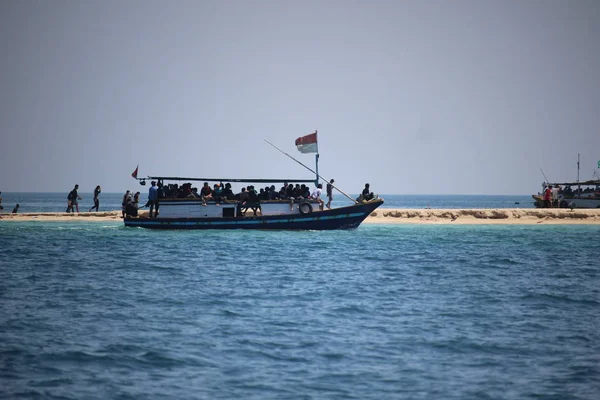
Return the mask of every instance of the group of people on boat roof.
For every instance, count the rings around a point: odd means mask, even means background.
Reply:
[[[284,182],[282,187],[278,191],[274,185],[267,186],[258,190],[252,185],[242,187],[240,193],[233,193],[231,183],[215,183],[212,187],[205,181],[200,191],[190,183],[164,185],[160,182],[152,181],[149,191],[148,201],[144,206],[139,206],[139,191],[134,195],[128,190],[123,197],[122,208],[123,216],[138,216],[139,207],[150,207],[149,217],[157,217],[160,199],[187,199],[196,198],[202,200],[202,205],[206,206],[208,201],[213,201],[218,205],[222,203],[238,203],[238,207],[243,215],[250,208],[255,215],[261,210],[260,203],[264,201],[288,201],[292,210],[295,203],[301,203],[305,201],[312,201],[318,203],[322,211],[325,202],[321,199],[322,185],[318,184],[315,190],[311,191],[305,184],[291,184]],[[329,191],[328,196],[332,196]]]
[[[321,196],[322,185],[320,183],[312,193],[309,187],[304,184],[290,184],[285,181],[278,191],[275,185],[266,186],[257,190],[253,185],[243,187],[239,193],[234,193],[230,183],[216,183],[211,187],[208,182],[204,182],[203,187],[199,190],[190,183],[185,183],[181,185],[175,184],[159,185],[159,198],[171,199],[174,198],[200,198],[205,206],[207,201],[213,201],[217,204],[224,202],[229,202],[248,201],[256,203],[262,201],[291,200],[298,202],[305,200],[314,200],[320,203],[321,207],[323,203]]]
[[[254,192],[259,200],[263,201],[274,200],[286,200],[290,198],[309,198],[312,194],[309,187],[304,184],[289,184],[285,181],[278,191],[274,185],[266,186],[257,190],[253,185],[243,187],[239,193],[234,193],[232,189],[231,183],[216,183],[211,187],[208,182],[204,182],[203,186],[199,190],[190,183],[185,183],[181,185],[175,184],[161,185],[159,182],[159,198],[199,198],[203,200],[212,200],[218,202],[239,200],[244,191]]]

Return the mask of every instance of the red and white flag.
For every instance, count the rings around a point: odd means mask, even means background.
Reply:
[[[137,179],[139,164],[131,175],[133,178]]]
[[[318,153],[317,138],[317,130],[313,133],[302,137],[297,138],[295,142],[298,150],[302,153]]]

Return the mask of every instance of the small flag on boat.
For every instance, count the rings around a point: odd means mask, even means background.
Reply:
[[[137,179],[138,172],[139,166],[139,164],[131,175],[133,178]]]
[[[295,142],[298,150],[302,153],[318,153],[317,138],[317,132],[315,129],[315,132],[311,134],[301,137],[297,138]]]

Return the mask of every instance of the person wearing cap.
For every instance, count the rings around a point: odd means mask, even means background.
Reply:
[[[152,218],[153,216],[153,210],[154,212],[154,216],[155,218],[158,214],[158,189],[156,185],[156,181],[152,181],[151,183],[151,187],[149,189],[148,201],[149,207],[149,217]]]

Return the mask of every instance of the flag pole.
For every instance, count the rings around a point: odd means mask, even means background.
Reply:
[[[326,179],[321,176],[315,171],[305,165],[293,157],[276,146],[272,143],[265,139],[263,140],[266,142],[276,149],[280,152],[287,156],[298,163],[311,172],[315,173],[317,177],[323,179],[321,180],[327,181]],[[359,203],[343,191],[334,185],[332,184],[330,185],[337,190],[350,200],[355,203]]]
[[[315,186],[318,186],[319,182],[318,165],[319,156],[318,145],[317,130],[315,130],[315,137],[317,138],[316,145],[317,151],[315,155],[315,162],[316,166],[315,173],[316,173]]]

